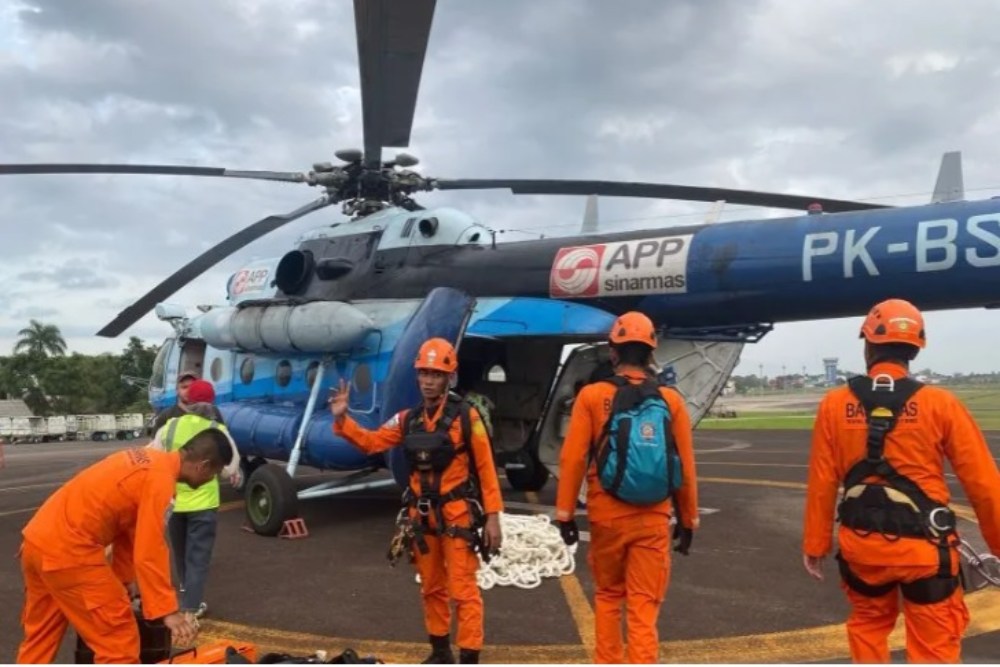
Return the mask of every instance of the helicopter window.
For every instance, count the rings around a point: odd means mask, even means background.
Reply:
[[[241,365],[240,372],[241,380],[243,384],[248,385],[253,381],[255,368],[253,357],[248,356],[243,361]]]
[[[307,386],[311,388],[316,378],[318,370],[319,365],[319,361],[313,361],[308,365],[306,375],[306,382]]]
[[[353,374],[352,381],[355,387],[362,393],[367,393],[372,388],[372,379],[371,370],[368,364],[362,363],[356,366]]]
[[[163,388],[164,384],[167,360],[174,344],[174,338],[167,338],[161,346],[154,361],[150,381],[150,386],[154,388]]]
[[[416,218],[412,217],[406,220],[404,225],[400,236],[404,238],[410,236]]]
[[[221,380],[223,373],[223,362],[221,357],[216,357],[212,362],[210,366],[210,372],[212,380],[217,383]]]
[[[286,387],[290,382],[292,374],[292,368],[291,363],[287,360],[283,360],[278,363],[276,370],[275,377],[276,382],[279,387]]]

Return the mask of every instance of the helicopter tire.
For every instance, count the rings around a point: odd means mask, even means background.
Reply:
[[[519,469],[506,469],[506,475],[508,482],[513,489],[519,491],[539,491],[544,487],[550,475],[549,471],[534,453],[525,449],[520,451],[516,459],[526,467]]]
[[[277,536],[285,521],[298,516],[298,502],[297,493],[293,482],[283,468],[273,464],[264,464],[254,470],[247,482],[244,489],[246,517],[250,525],[257,534],[268,536]]]
[[[234,488],[239,494],[244,495],[249,481],[254,472],[260,467],[267,464],[266,459],[257,456],[252,459],[241,455],[239,466],[242,480],[239,486]]]

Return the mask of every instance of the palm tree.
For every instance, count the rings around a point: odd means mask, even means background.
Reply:
[[[67,346],[57,325],[46,325],[32,319],[27,327],[18,332],[19,339],[14,348],[14,353],[19,354],[23,352],[28,356],[46,358],[50,356],[64,356]]]

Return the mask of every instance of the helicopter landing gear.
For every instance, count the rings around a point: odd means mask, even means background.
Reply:
[[[513,489],[519,491],[538,491],[544,487],[550,475],[548,469],[543,465],[535,451],[524,448],[513,455],[510,462],[505,465],[505,471],[508,482]]]
[[[254,472],[261,466],[266,465],[267,461],[260,457],[255,457],[251,459],[244,456],[240,460],[239,466],[241,474],[240,484],[233,488],[241,495],[245,493],[250,479]]]
[[[263,464],[254,470],[245,484],[244,492],[246,517],[251,528],[258,534],[266,536],[277,536],[286,520],[298,517],[298,496],[292,480],[283,468],[272,464]]]

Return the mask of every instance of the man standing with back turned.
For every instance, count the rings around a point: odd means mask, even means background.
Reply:
[[[844,590],[852,607],[846,630],[854,662],[889,662],[888,636],[895,626],[901,592],[906,623],[906,650],[908,662],[960,662],[962,636],[970,620],[959,578],[958,536],[943,464],[948,459],[976,512],[982,533],[992,553],[1000,556],[1000,474],[980,430],[962,403],[951,393],[939,387],[926,386],[908,376],[909,363],[927,343],[921,311],[905,300],[891,299],[873,306],[861,328],[868,372],[829,392],[820,404],[813,431],[804,525],[803,560],[808,574],[823,580],[823,559],[832,551],[834,515],[839,485],[845,489],[837,510],[839,522],[837,559]]]
[[[680,513],[674,534],[680,540],[676,550],[687,555],[698,522],[696,473],[690,422],[682,396],[672,389],[658,386],[647,374],[657,342],[653,323],[642,313],[629,311],[614,321],[609,337],[613,376],[581,388],[572,410],[568,432],[561,450],[556,519],[566,545],[576,543],[580,537],[574,517],[579,488],[586,474],[587,482],[587,510],[591,535],[589,561],[595,584],[596,663],[621,663],[625,661],[621,624],[623,602],[627,610],[629,663],[652,663],[658,660],[657,621],[670,576],[670,508]]]

